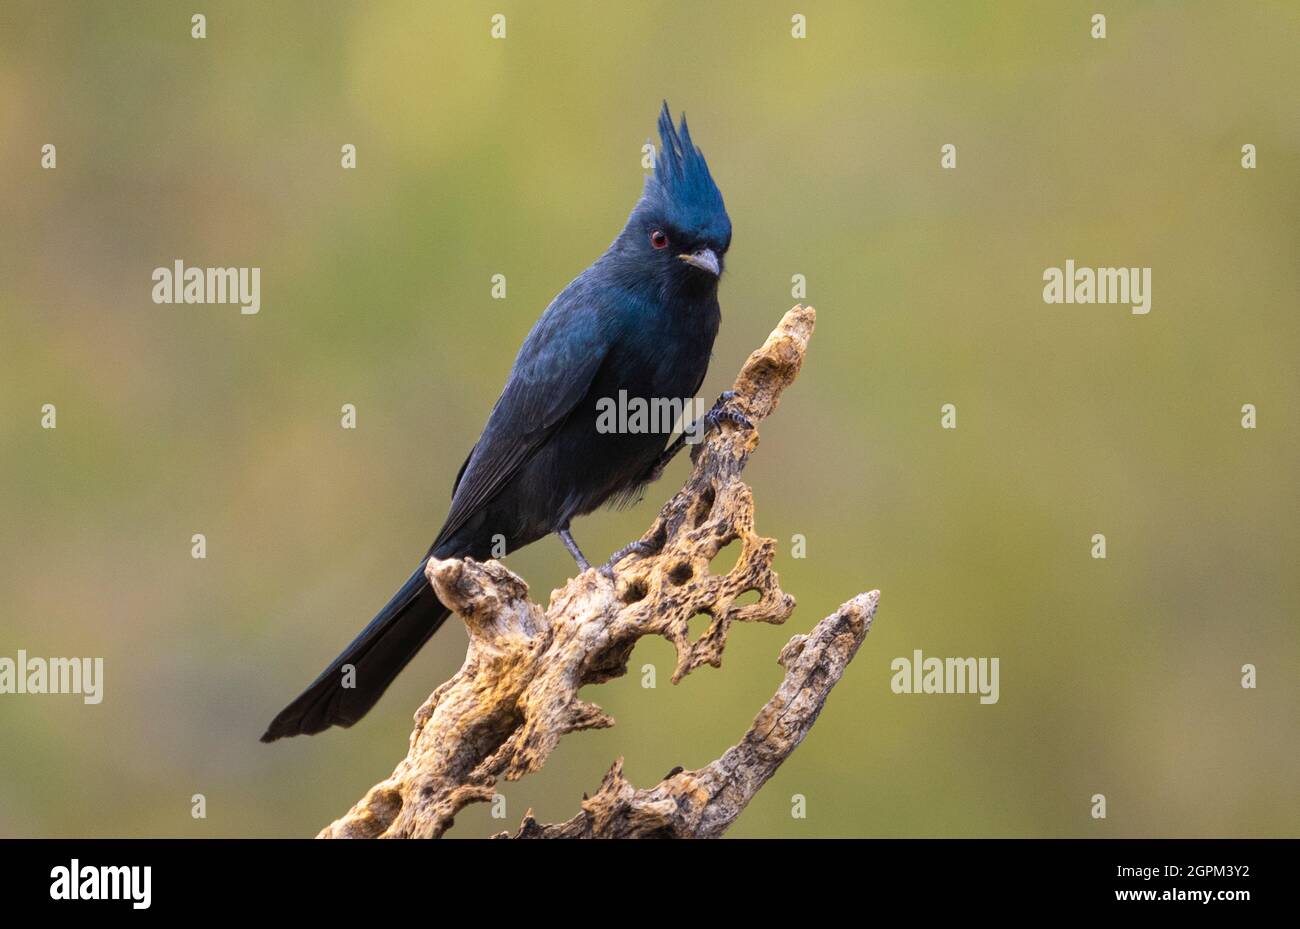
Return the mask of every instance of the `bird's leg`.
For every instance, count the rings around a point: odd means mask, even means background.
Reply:
[[[689,435],[696,434],[705,435],[718,429],[724,421],[742,428],[753,428],[752,422],[743,414],[726,408],[726,404],[735,397],[735,391],[728,390],[723,392],[713,406],[703,417],[704,428],[702,433],[698,432],[693,423],[690,429],[685,429],[664,451],[651,469],[649,481],[652,482],[658,479],[667,466],[686,445]]]
[[[647,484],[658,480],[667,466],[686,445],[686,433],[683,432],[663,451],[652,467],[647,478]]]
[[[752,422],[743,414],[726,408],[726,404],[736,396],[734,391],[728,390],[723,392],[710,410],[702,417],[704,428],[703,433],[697,433],[694,423],[689,430],[684,430],[662,453],[649,472],[647,482],[652,482],[658,479],[666,467],[685,446],[689,435],[694,434],[707,434],[720,428],[723,422],[728,422],[740,428],[753,428]],[[600,573],[612,579],[614,575],[613,569],[616,564],[629,555],[645,556],[658,550],[658,546],[646,540],[637,540],[616,551],[600,569]]]
[[[570,531],[567,523],[558,530],[558,534],[564,545],[575,561],[581,572],[589,570],[591,566],[579,548]]]

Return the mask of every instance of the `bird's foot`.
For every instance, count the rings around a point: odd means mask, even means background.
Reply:
[[[741,429],[753,429],[754,425],[748,417],[736,410],[729,409],[727,405],[736,395],[735,391],[729,390],[723,392],[710,410],[702,417],[703,429],[694,433],[693,446],[691,450],[691,460],[696,461],[704,443],[702,439],[709,434],[720,430],[723,423],[729,423]]]
[[[646,476],[646,482],[650,483],[658,480],[668,465],[688,444],[692,446],[691,459],[695,460],[706,436],[710,433],[720,429],[723,422],[728,422],[740,428],[753,428],[752,422],[743,414],[733,410],[726,409],[726,404],[736,396],[735,391],[729,390],[723,392],[710,410],[687,428],[665,449]]]
[[[598,571],[610,580],[614,580],[614,566],[624,558],[633,554],[642,557],[657,551],[657,547],[651,542],[644,540],[637,540],[616,551]]]
[[[724,421],[745,429],[753,429],[753,424],[748,417],[738,411],[727,408],[727,404],[736,397],[736,391],[728,390],[723,392],[710,410],[704,415],[706,432],[717,431]]]

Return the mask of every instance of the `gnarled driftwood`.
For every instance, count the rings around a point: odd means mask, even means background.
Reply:
[[[753,496],[739,476],[758,441],[757,429],[725,424],[693,449],[694,467],[684,487],[665,505],[644,537],[653,553],[624,557],[611,578],[592,568],[554,591],[546,611],[528,599],[527,585],[497,561],[430,560],[425,570],[440,599],[464,619],[471,638],[463,667],[418,710],[407,757],[340,819],[323,829],[319,837],[438,837],[451,827],[455,814],[470,802],[491,800],[498,777],[514,780],[539,769],[565,733],[613,725],[600,708],[577,697],[579,688],[624,674],[635,642],[645,634],[666,636],[676,648],[675,683],[703,663],[719,667],[728,630],[734,621],[783,622],[793,611],[794,599],[781,590],[771,566],[776,543],[755,534]],[[675,772],[653,788],[637,791],[622,777],[620,758],[578,815],[563,824],[539,825],[529,812],[517,837],[719,836],[811,729],[829,693],[868,632],[880,595],[874,590],[851,599],[807,635],[795,636],[780,653],[786,678],[740,742],[707,767]],[[799,373],[816,318],[812,308],[795,306],[740,370],[729,405],[755,425],[773,412],[782,392]],[[738,548],[737,562],[724,574],[711,573],[710,562],[732,544]],[[687,624],[700,613],[711,618],[706,632],[692,642]],[[753,590],[758,601],[740,606],[736,599]]]

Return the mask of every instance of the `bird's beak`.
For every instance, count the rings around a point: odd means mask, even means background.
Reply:
[[[710,272],[715,276],[720,275],[720,264],[717,255],[710,248],[703,248],[693,253],[683,254],[676,256],[681,260],[691,265]]]

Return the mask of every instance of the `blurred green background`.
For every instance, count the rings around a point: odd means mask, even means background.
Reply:
[[[0,836],[303,836],[340,815],[403,756],[413,710],[463,659],[464,630],[451,622],[355,729],[261,746],[260,731],[386,601],[436,534],[456,471],[487,415],[521,340],[549,299],[608,245],[642,188],[641,153],[662,98],[688,113],[736,227],[722,292],[724,322],[704,394],[712,399],[793,302],[790,276],[803,273],[819,322],[805,371],[770,422],[749,469],[761,532],[779,539],[778,571],[800,607],[785,627],[736,627],[721,670],[703,669],[672,687],[670,645],[643,640],[624,679],[583,692],[618,719],[615,729],[568,736],[541,774],[506,786],[507,819],[470,807],[450,835],[481,836],[515,826],[530,806],[543,821],[569,818],[620,753],[635,785],[714,759],[739,737],[779,681],[778,649],[862,589],[883,589],[878,621],[809,738],[738,820],[731,836],[1294,836],[1300,826],[1300,531],[1297,527],[1300,143],[1300,9],[1293,3],[286,3],[3,3],[0,26],[0,655],[104,656],[106,698],[0,696]],[[262,311],[151,303],[152,268],[185,263],[262,268]],[[890,661],[918,647],[930,656],[998,656],[1002,699],[891,694]],[[1041,273],[1065,263],[1153,267],[1153,309],[1043,304]],[[638,535],[687,471],[683,458],[636,508],[582,519],[574,535],[600,557]],[[508,559],[541,599],[573,571],[559,542],[543,542]],[[940,429],[941,404],[957,404],[959,429]],[[1090,38],[1089,15],[1108,14],[1108,38]],[[58,430],[40,429],[41,404],[58,406]],[[358,406],[358,430],[340,429],[341,404]],[[1259,429],[1240,428],[1241,404],[1258,406]],[[957,170],[940,170],[942,144],[958,146]],[[808,39],[790,38],[794,11],[808,15]],[[207,14],[207,39],[190,38],[191,13]],[[58,169],[40,169],[42,144],[57,144]],[[1109,558],[1090,558],[1092,533],[1106,533]],[[1240,687],[1242,664],[1258,665],[1259,689]],[[494,273],[508,275],[508,300],[490,299]],[[358,169],[340,169],[342,144],[357,145]],[[1259,168],[1241,169],[1242,144],[1258,146]],[[190,558],[194,532],[207,534],[208,559]],[[1107,795],[1108,819],[1090,818],[1092,794]],[[507,15],[507,39],[488,36],[495,12]],[[207,796],[207,819],[190,818],[194,793]],[[643,664],[658,668],[659,687],[640,687]],[[790,557],[794,534],[807,536],[807,558]],[[792,818],[792,794],[807,797],[807,818]]]

